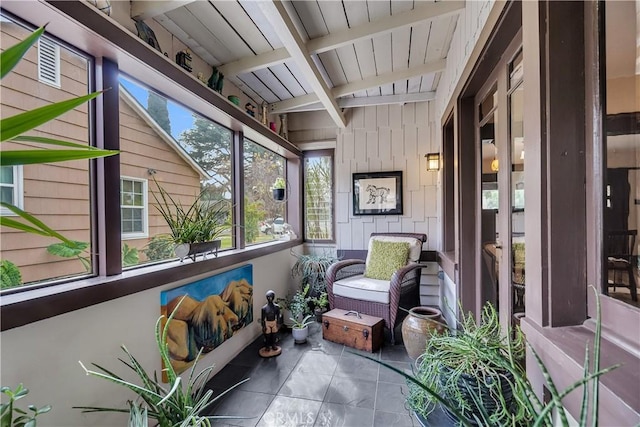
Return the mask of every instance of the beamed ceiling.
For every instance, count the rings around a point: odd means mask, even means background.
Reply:
[[[218,68],[225,76],[258,104],[266,100],[272,113],[326,110],[338,126],[345,127],[344,108],[368,105],[414,102],[433,99],[445,62],[460,11],[464,9],[464,1],[347,0],[263,1],[238,0],[158,1],[135,0],[130,2],[132,18],[145,20],[154,19],[204,60]]]

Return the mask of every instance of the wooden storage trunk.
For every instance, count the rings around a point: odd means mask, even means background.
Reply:
[[[346,345],[350,347],[371,352],[377,351],[383,343],[383,333],[384,319],[341,309],[335,309],[323,314],[322,325],[323,339]]]

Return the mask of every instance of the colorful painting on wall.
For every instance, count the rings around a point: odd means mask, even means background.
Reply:
[[[168,337],[171,364],[177,373],[183,372],[193,364],[201,347],[203,354],[208,353],[230,338],[237,331],[253,321],[253,292],[252,265],[246,265],[241,267],[166,291],[161,292],[161,313],[167,319],[184,296],[184,298],[169,326]]]

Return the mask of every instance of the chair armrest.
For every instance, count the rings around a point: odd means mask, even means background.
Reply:
[[[396,289],[400,293],[400,288],[405,279],[406,275],[415,270],[420,269],[425,266],[418,263],[411,263],[395,271],[391,278],[391,282],[390,284],[391,290]],[[419,283],[419,281],[416,282]]]
[[[365,261],[360,259],[348,259],[339,261],[331,265],[327,271],[326,276],[326,281],[332,284],[336,281],[338,276],[341,278],[349,277],[354,275],[361,274],[364,272]],[[354,269],[353,271],[348,273],[340,270],[347,269],[345,268],[352,266],[356,266],[361,264],[362,268],[358,269]]]

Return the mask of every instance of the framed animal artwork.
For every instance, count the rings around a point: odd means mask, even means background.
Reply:
[[[164,317],[164,321],[176,310],[170,324],[167,338],[170,351],[170,361],[177,373],[181,373],[193,364],[200,349],[205,354],[215,349],[241,329],[253,321],[253,292],[252,265],[249,264],[175,288],[161,292],[161,313]],[[163,370],[163,380],[166,380]]]
[[[403,215],[402,182],[402,171],[393,171],[390,172],[353,173],[353,215]]]

